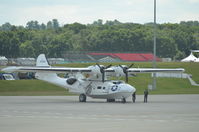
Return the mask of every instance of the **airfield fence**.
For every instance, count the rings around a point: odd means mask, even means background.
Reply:
[[[141,52],[137,53],[123,52],[124,53],[118,52],[111,52],[87,51],[69,51],[71,52],[63,53],[62,55],[66,60],[67,58],[67,62],[73,63],[74,62],[82,63],[89,62],[151,62],[153,59],[153,54],[151,53]],[[157,57],[157,61],[161,61],[161,59]]]
[[[66,53],[62,53],[62,57],[64,58],[48,58],[48,60],[50,64],[54,64],[73,63],[86,63],[109,62],[151,62],[153,59],[153,55],[152,53],[148,53],[142,52],[137,53],[123,52],[124,53],[118,52],[110,52],[84,51],[72,51],[68,52],[68,50]],[[36,58],[18,58],[14,59],[12,58],[8,58],[8,60],[6,64],[5,63],[2,63],[2,65],[17,65],[34,66],[35,64]],[[161,60],[159,59],[158,59],[159,61]],[[0,64],[1,66],[1,63]]]

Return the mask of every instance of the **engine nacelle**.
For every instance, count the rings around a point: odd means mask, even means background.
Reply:
[[[102,78],[102,74],[100,70],[100,67],[97,65],[93,65],[88,67],[92,72],[88,73],[90,75],[86,78],[92,79],[96,79],[94,80],[98,79],[97,80]],[[105,66],[101,65],[99,66],[103,67]]]
[[[92,70],[91,74],[101,74],[100,68],[96,65],[93,65],[88,67],[91,71]],[[102,66],[103,68],[103,65],[99,65]]]
[[[111,69],[112,69],[116,72],[110,74],[113,76],[120,77],[121,76],[125,76],[125,74],[123,70],[120,66],[112,66]],[[125,66],[124,64],[123,67]]]

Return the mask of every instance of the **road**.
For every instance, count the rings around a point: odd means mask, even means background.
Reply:
[[[82,103],[78,102],[78,96],[0,96],[0,132],[103,132],[107,131],[112,132],[128,132],[132,131],[145,132],[193,132],[198,132],[199,128],[199,95],[149,95],[149,103],[143,103],[143,95],[138,95],[136,103],[132,103],[131,98],[127,98],[127,103],[123,104],[119,102],[112,103],[108,103],[104,100],[101,100],[88,98],[86,103]]]

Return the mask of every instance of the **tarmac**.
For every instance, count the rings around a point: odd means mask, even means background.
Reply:
[[[80,103],[78,100],[78,96],[0,96],[0,132],[107,132],[130,132],[134,131],[143,132],[198,132],[199,128],[199,95],[149,95],[148,103],[143,103],[143,95],[138,95],[135,103],[132,103],[131,97],[127,99],[127,103],[124,104],[118,101],[113,103],[108,103],[104,100],[87,98],[87,103]]]

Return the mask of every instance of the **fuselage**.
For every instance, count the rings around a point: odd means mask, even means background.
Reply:
[[[122,81],[112,80],[110,81],[108,80],[104,82],[96,80],[97,81],[92,80],[92,81],[87,80],[83,80],[78,82],[72,86],[69,86],[69,91],[75,93],[79,94],[84,93],[88,96],[93,98],[110,99],[119,99],[126,98],[132,95],[136,90],[133,86],[130,85],[125,83]]]
[[[136,90],[134,87],[128,84],[123,81],[113,80],[107,80],[104,82],[103,82],[100,80],[99,80],[79,79],[71,77],[67,78],[63,78],[59,77],[55,74],[40,73],[39,75],[37,72],[36,77],[36,78],[41,80],[46,81],[65,88],[70,90],[69,91],[69,92],[77,94],[84,94],[88,96],[93,98],[110,99],[118,99],[127,98],[133,94]]]

